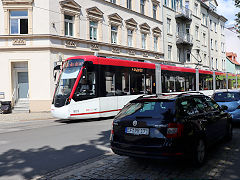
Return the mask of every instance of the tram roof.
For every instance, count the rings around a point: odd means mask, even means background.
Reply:
[[[84,56],[77,56],[68,58],[66,61],[68,60],[75,59],[83,59],[86,61],[91,61],[94,63],[92,64],[108,65],[115,66],[130,67],[141,68],[154,69],[156,68],[156,64],[152,63],[135,61],[130,60],[118,59],[113,58],[105,57],[90,55]],[[196,69],[191,68],[181,67],[174,66],[161,64],[161,70],[173,71],[182,72],[196,73]],[[212,75],[213,73],[212,71],[204,70],[199,70],[199,73],[202,74],[208,74]],[[226,73],[220,72],[215,72],[216,75],[226,75]]]

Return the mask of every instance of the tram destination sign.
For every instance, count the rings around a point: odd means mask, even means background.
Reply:
[[[143,69],[141,68],[132,68],[133,73],[134,72],[138,72],[142,73],[143,71]]]

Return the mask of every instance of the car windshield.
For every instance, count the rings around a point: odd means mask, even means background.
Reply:
[[[220,93],[216,93],[214,96],[214,100],[217,102],[224,102],[239,101],[240,99],[240,93],[238,92],[224,92]]]
[[[124,107],[116,117],[116,119],[122,118],[127,116],[133,118],[156,118],[162,120],[171,120],[174,118],[175,110],[175,101],[155,101],[153,102],[138,102],[130,103]]]

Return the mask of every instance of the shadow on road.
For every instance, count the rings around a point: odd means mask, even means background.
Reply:
[[[30,179],[36,176],[45,174],[48,172],[53,171],[57,169],[72,165],[88,159],[96,157],[105,153],[106,151],[97,147],[99,145],[105,146],[109,143],[109,139],[110,131],[103,131],[99,134],[101,138],[90,141],[90,143],[86,144],[67,146],[62,149],[55,149],[50,146],[46,146],[36,149],[30,149],[23,151],[16,149],[12,149],[0,155],[0,178],[4,176],[10,176],[19,175],[26,179]]]

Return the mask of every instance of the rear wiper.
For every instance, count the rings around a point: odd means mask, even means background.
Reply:
[[[141,119],[146,118],[152,118],[152,116],[136,116],[136,119],[140,119],[143,118]]]

